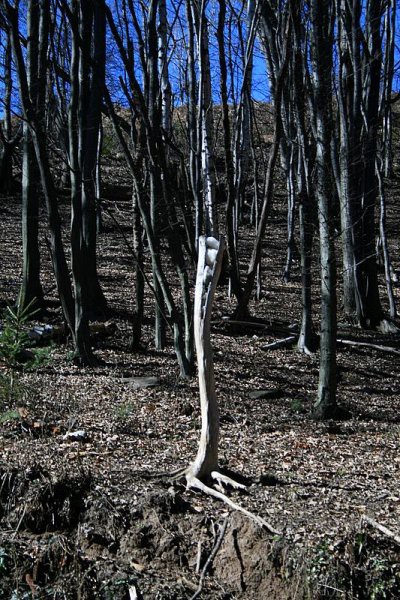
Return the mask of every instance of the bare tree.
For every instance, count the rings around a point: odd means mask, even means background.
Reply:
[[[199,73],[198,110],[198,149],[201,153],[202,181],[204,228],[208,235],[216,235],[218,230],[215,197],[215,179],[213,149],[214,130],[213,119],[213,106],[211,84],[209,41],[209,29],[206,11],[208,0],[192,0],[193,21],[196,27],[197,43],[197,52]]]
[[[12,102],[13,87],[12,68],[12,52],[9,27],[5,26],[3,31],[5,38],[5,42],[3,45],[3,51],[2,72],[1,79],[4,86],[3,111],[4,115],[4,120],[2,124],[0,121],[0,193],[7,194],[11,193],[14,187],[13,172],[13,160],[16,149],[21,139],[21,128],[19,127],[13,131],[12,122],[12,110],[11,106]]]
[[[274,101],[274,134],[267,167],[265,190],[257,226],[257,230],[247,271],[243,292],[235,310],[235,316],[241,318],[247,314],[248,306],[254,286],[256,276],[261,257],[262,244],[269,214],[273,203],[274,173],[283,133],[282,114],[282,103],[291,49],[289,44],[291,28],[291,22],[287,9],[281,24],[281,31],[283,43],[280,54],[275,56],[274,63],[274,68],[270,75]],[[277,43],[274,37],[279,34],[274,26],[275,20],[274,14],[266,4],[262,4],[261,21],[264,27],[263,44],[268,55],[270,48],[276,47]]]
[[[40,175],[29,125],[25,120],[23,124],[22,192],[22,280],[18,303],[22,309],[29,306],[34,310],[41,310],[44,306],[43,292],[40,280],[40,257],[38,237],[39,223]],[[45,99],[47,79],[48,18],[43,12],[47,7],[37,2],[31,2],[28,6],[27,14],[28,28],[27,57],[27,76],[31,99],[35,107],[36,115],[45,129]]]
[[[313,72],[313,99],[315,110],[313,117],[315,121],[316,143],[316,196],[318,204],[319,231],[320,235],[321,293],[320,361],[318,394],[313,413],[315,418],[322,419],[333,417],[337,411],[336,396],[337,377],[336,372],[336,338],[337,328],[336,269],[334,239],[334,215],[331,185],[331,160],[330,153],[332,122],[332,84],[331,79],[332,67],[333,34],[332,1],[322,3],[317,0],[311,0],[310,4],[313,35],[312,50]]]
[[[64,316],[72,333],[74,334],[74,308],[71,287],[61,234],[61,223],[57,203],[56,192],[48,155],[46,147],[46,137],[40,117],[36,110],[31,98],[26,66],[21,46],[21,41],[19,27],[19,16],[17,7],[12,6],[8,0],[1,0],[1,5],[7,18],[11,34],[11,40],[20,89],[20,96],[24,120],[28,123],[35,150],[36,159],[39,167],[42,190],[46,203],[49,224],[50,244],[53,266],[57,287],[63,310]],[[49,10],[43,10],[43,19],[49,18]]]
[[[133,178],[136,198],[138,203],[149,247],[154,275],[160,288],[153,287],[158,306],[162,304],[159,299],[165,304],[164,318],[173,331],[174,345],[183,378],[190,376],[193,370],[193,334],[189,285],[182,240],[176,229],[178,222],[165,148],[160,130],[160,113],[158,89],[158,44],[155,13],[150,12],[147,59],[143,54],[143,64],[148,74],[149,85],[153,87],[150,97],[155,99],[156,103],[151,102],[143,93],[136,78],[131,58],[126,50],[110,10],[103,0],[98,0],[105,9],[108,23],[115,41],[128,77],[130,87],[136,99],[135,103],[126,87],[122,84],[127,99],[130,103],[131,109],[136,111],[144,129],[148,164],[152,165],[152,184],[148,191],[144,186],[137,163],[124,137],[108,92],[106,94],[107,107],[113,122],[114,129],[122,148]],[[157,251],[159,241],[153,226],[151,194],[164,218],[164,228],[171,257],[176,268],[182,291],[182,313],[177,307],[163,265],[160,252]],[[154,3],[152,11],[157,7]]]

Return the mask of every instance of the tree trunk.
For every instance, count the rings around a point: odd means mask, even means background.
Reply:
[[[31,101],[28,79],[20,41],[20,36],[18,18],[18,11],[6,2],[7,17],[10,23],[11,39],[20,88],[20,97],[25,120],[29,125],[34,145],[37,163],[39,168],[42,188],[46,203],[49,223],[51,253],[55,277],[63,312],[67,323],[72,333],[74,332],[74,311],[71,287],[61,234],[61,222],[58,210],[56,194],[45,143],[46,137],[42,123]],[[48,16],[48,11],[43,10],[43,14]]]
[[[22,280],[18,302],[21,309],[25,309],[28,305],[34,310],[44,308],[43,292],[40,280],[40,257],[38,236],[39,222],[40,175],[36,159],[34,146],[28,124],[24,122],[23,127],[22,187]],[[39,66],[39,58],[46,61],[46,56],[43,57],[43,51],[39,52],[39,45],[40,13],[39,2],[30,2],[28,9],[28,38],[27,59],[27,75],[31,98],[36,108],[37,113],[43,122],[44,107],[41,103],[43,94],[39,94],[39,87],[44,87],[40,77]],[[40,71],[46,71],[46,63],[40,67]],[[41,35],[41,44],[48,44]]]
[[[337,331],[336,294],[336,272],[334,238],[334,214],[332,200],[332,192],[330,183],[331,175],[330,146],[332,120],[331,105],[332,92],[331,85],[332,53],[331,1],[322,3],[317,0],[310,0],[313,37],[312,55],[314,72],[313,82],[314,94],[316,138],[316,168],[317,186],[316,193],[318,205],[320,242],[321,280],[321,321],[319,382],[317,399],[312,413],[316,419],[332,418],[337,411],[336,396],[336,335]]]
[[[221,238],[219,242],[214,238],[201,236],[199,240],[199,250],[195,292],[194,319],[195,345],[197,358],[199,387],[201,408],[202,426],[199,446],[196,458],[189,469],[190,475],[202,479],[207,479],[218,466],[219,420],[218,404],[215,389],[214,371],[210,336],[211,314],[214,295],[221,269],[225,243]]]
[[[229,112],[227,82],[227,74],[225,42],[224,37],[226,8],[226,4],[225,0],[219,0],[219,13],[218,20],[217,37],[219,53],[220,77],[220,88],[222,107],[224,139],[225,167],[227,182],[226,218],[227,240],[227,250],[230,266],[230,281],[231,289],[237,300],[240,301],[242,292],[237,252],[237,237],[235,234],[235,221],[234,217],[235,195],[233,156],[231,144],[232,139]]]
[[[75,354],[77,361],[84,365],[90,365],[95,364],[95,360],[90,343],[88,307],[88,298],[86,291],[88,283],[87,274],[87,255],[83,238],[82,209],[82,195],[83,191],[82,180],[81,163],[83,150],[82,145],[82,124],[79,120],[78,114],[84,119],[80,99],[82,92],[80,88],[79,49],[78,39],[76,30],[72,35],[72,43],[70,69],[70,81],[71,87],[68,114],[69,138],[69,152],[71,188],[71,262],[74,291],[75,315],[74,332]],[[79,0],[72,0],[71,7],[73,17],[77,24],[79,21]]]
[[[139,207],[135,189],[134,188],[132,193],[133,215],[133,247],[135,255],[135,285],[134,308],[132,333],[131,350],[137,350],[140,348],[142,325],[144,309],[144,281],[143,248],[142,236],[143,234]]]
[[[104,10],[95,3],[93,7],[87,0],[80,0],[80,24],[79,31],[83,44],[79,53],[79,86],[78,119],[79,167],[81,176],[82,232],[82,241],[85,247],[84,269],[86,282],[84,292],[87,297],[87,303],[88,317],[94,319],[103,317],[107,312],[107,303],[98,280],[96,251],[97,243],[97,218],[95,184],[96,168],[102,103],[105,80],[105,53],[106,49],[105,32],[105,17]]]
[[[201,0],[199,11],[196,2],[192,2],[194,16],[193,20],[196,27],[197,39],[197,49],[199,68],[198,132],[197,137],[201,156],[203,205],[204,227],[200,227],[209,235],[215,235],[218,230],[215,196],[215,179],[213,149],[214,130],[213,119],[213,105],[211,87],[211,72],[209,46],[209,30],[207,17],[205,13],[206,0]]]

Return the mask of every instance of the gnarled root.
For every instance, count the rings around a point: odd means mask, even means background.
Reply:
[[[283,534],[264,519],[232,501],[227,495],[205,484],[197,477],[191,473],[190,468],[189,468],[186,474],[187,489],[197,489],[209,496],[211,496],[220,500],[233,509],[245,515],[251,519],[264,529],[275,535],[279,535]],[[215,471],[212,474],[212,478],[224,483],[233,487],[242,489],[247,487]]]

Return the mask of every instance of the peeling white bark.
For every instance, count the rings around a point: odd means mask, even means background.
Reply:
[[[215,290],[221,270],[225,243],[223,237],[219,241],[212,237],[200,236],[199,241],[199,252],[194,305],[194,333],[198,367],[198,374],[202,424],[201,434],[197,456],[188,472],[188,477],[202,478],[211,476],[212,471],[216,470],[218,462],[219,420],[218,404],[216,394],[210,333],[211,313]]]

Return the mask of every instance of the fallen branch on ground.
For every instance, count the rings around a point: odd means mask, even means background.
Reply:
[[[297,342],[298,338],[299,337],[293,335],[288,337],[262,346],[261,349],[265,351],[270,350],[279,349],[284,347],[288,347],[293,345]]]
[[[361,518],[361,525],[365,523],[376,529],[399,545],[400,545],[400,536],[395,533],[391,530],[386,527],[370,517],[364,514]]]
[[[362,347],[369,348],[393,354],[400,355],[400,350],[397,349],[390,346],[386,346],[372,343],[373,342],[365,342],[345,339],[343,338],[338,338],[336,343],[340,344],[358,347]]]

